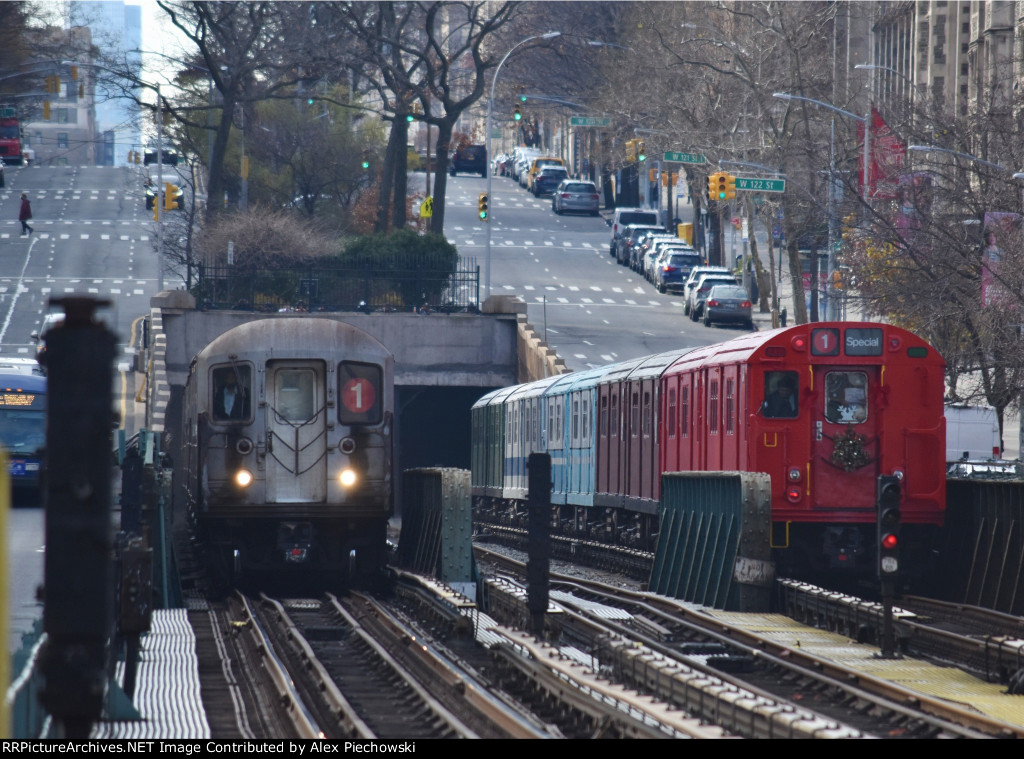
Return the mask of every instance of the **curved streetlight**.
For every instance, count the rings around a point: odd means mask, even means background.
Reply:
[[[556,31],[538,35],[531,36],[522,40],[511,48],[502,59],[495,70],[488,105],[486,124],[486,137],[487,185],[486,190],[489,205],[493,208],[491,195],[492,185],[492,172],[490,168],[491,154],[491,137],[494,99],[496,86],[502,66],[514,51],[528,42],[539,39],[551,39],[561,36],[561,32]],[[493,224],[493,213],[490,213],[488,219],[484,221],[486,230],[485,265],[485,293],[484,300],[490,297],[491,291],[490,279],[491,261],[491,228]]]
[[[170,61],[181,64],[189,68],[205,72],[208,77],[208,116],[207,120],[208,138],[208,166],[212,161],[212,156],[214,136],[212,124],[213,108],[213,87],[212,72],[206,67],[162,53],[154,51],[149,51],[138,49],[134,49],[126,52],[159,56]]]

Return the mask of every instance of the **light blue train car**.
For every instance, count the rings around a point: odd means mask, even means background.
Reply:
[[[546,390],[544,406],[547,449],[552,458],[552,503],[557,505],[592,506],[595,481],[596,440],[595,436],[596,390],[598,381],[607,370],[607,366],[559,376]]]

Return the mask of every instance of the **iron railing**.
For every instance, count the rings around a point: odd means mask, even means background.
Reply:
[[[408,265],[401,268],[362,268],[356,269],[312,267],[255,269],[241,266],[199,266],[197,282],[192,291],[200,308],[266,311],[306,311],[315,312],[357,310],[366,311],[418,311],[426,309],[445,312],[475,311],[479,309],[479,267],[474,259],[459,259],[455,265],[444,269]]]

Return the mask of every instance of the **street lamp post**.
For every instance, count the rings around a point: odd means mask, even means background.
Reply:
[[[866,215],[870,203],[870,135],[871,115],[870,108],[866,116],[860,116],[828,103],[810,98],[784,93],[773,93],[773,97],[788,100],[797,100],[811,103],[846,116],[864,124],[863,164],[862,179],[862,197]],[[835,265],[834,250],[831,239],[828,257],[828,310],[834,317],[836,310],[835,298],[832,292],[834,285],[833,280]],[[833,213],[831,200],[833,191],[834,175],[834,148],[830,163],[829,214]],[[830,217],[829,224],[831,229],[833,221]]]
[[[488,105],[486,124],[486,136],[487,184],[486,189],[488,201],[490,208],[494,208],[493,198],[491,198],[492,184],[492,172],[489,165],[492,158],[491,151],[491,137],[493,114],[493,106],[496,86],[502,66],[514,51],[526,43],[538,39],[550,39],[561,36],[561,32],[550,32],[545,34],[531,36],[522,40],[511,48],[502,59],[495,70]],[[491,228],[493,224],[493,212],[489,212],[488,219],[484,220],[486,232],[484,287],[485,300],[491,296]]]

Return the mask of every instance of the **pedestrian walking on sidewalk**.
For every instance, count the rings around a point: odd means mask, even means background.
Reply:
[[[27,223],[32,217],[32,213],[30,203],[26,193],[22,193],[20,210],[18,218],[22,225],[22,237],[31,235],[33,228]]]

